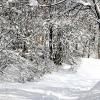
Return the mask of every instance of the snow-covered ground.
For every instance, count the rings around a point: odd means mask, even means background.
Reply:
[[[79,68],[77,72],[71,73],[73,72],[68,71],[68,67],[70,66],[64,65],[62,69],[57,72],[52,72],[52,74],[48,74],[46,75],[40,80],[36,82],[24,83],[1,83],[0,86],[0,100],[100,100],[100,60],[94,59],[89,59],[86,58],[82,59],[81,67]]]

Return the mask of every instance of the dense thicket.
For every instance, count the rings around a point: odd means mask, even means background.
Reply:
[[[96,10],[96,6],[93,10],[91,5],[86,5],[87,2],[83,0],[81,2],[74,0],[36,0],[38,1],[33,0],[34,3],[32,3],[32,0],[15,0],[1,0],[0,3],[0,65],[1,79],[7,80],[11,81],[8,79],[20,81],[31,80],[42,75],[47,72],[51,72],[52,70],[56,69],[58,65],[62,65],[64,63],[71,64],[69,65],[75,66],[71,68],[73,68],[78,65],[78,61],[80,57],[92,57],[96,58],[98,54],[97,50],[98,44],[98,34],[99,32],[98,27],[98,23],[97,18],[94,13],[94,10]],[[18,73],[14,75],[15,71],[19,72]],[[3,77],[5,76],[6,78]]]

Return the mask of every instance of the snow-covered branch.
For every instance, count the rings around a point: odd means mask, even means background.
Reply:
[[[67,0],[61,0],[61,1],[53,3],[54,4],[48,4],[50,3],[46,4],[42,4],[44,5],[39,4],[40,7],[44,7],[53,6],[60,4],[66,1]]]

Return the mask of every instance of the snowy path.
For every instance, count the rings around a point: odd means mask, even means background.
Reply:
[[[77,73],[68,73],[68,71],[66,68],[69,66],[64,66],[63,69],[58,72],[54,72],[51,74],[45,75],[40,81],[36,82],[26,83],[22,84],[18,83],[1,83],[0,86],[0,100],[100,100],[100,66],[100,62],[99,60],[89,59],[83,59],[81,66],[78,71]]]

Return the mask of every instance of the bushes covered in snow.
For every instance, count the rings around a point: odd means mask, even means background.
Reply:
[[[0,62],[1,60],[0,65],[1,63],[0,72],[0,81],[16,82],[19,82],[32,81],[39,78],[40,77],[46,73],[49,72],[54,69],[54,64],[52,62],[48,61],[46,62],[49,62],[45,64],[45,63],[42,59],[37,61],[40,61],[40,65],[36,65],[38,64],[35,62],[34,63],[24,58],[19,55],[15,51],[7,50],[2,50],[4,51],[0,52]]]

